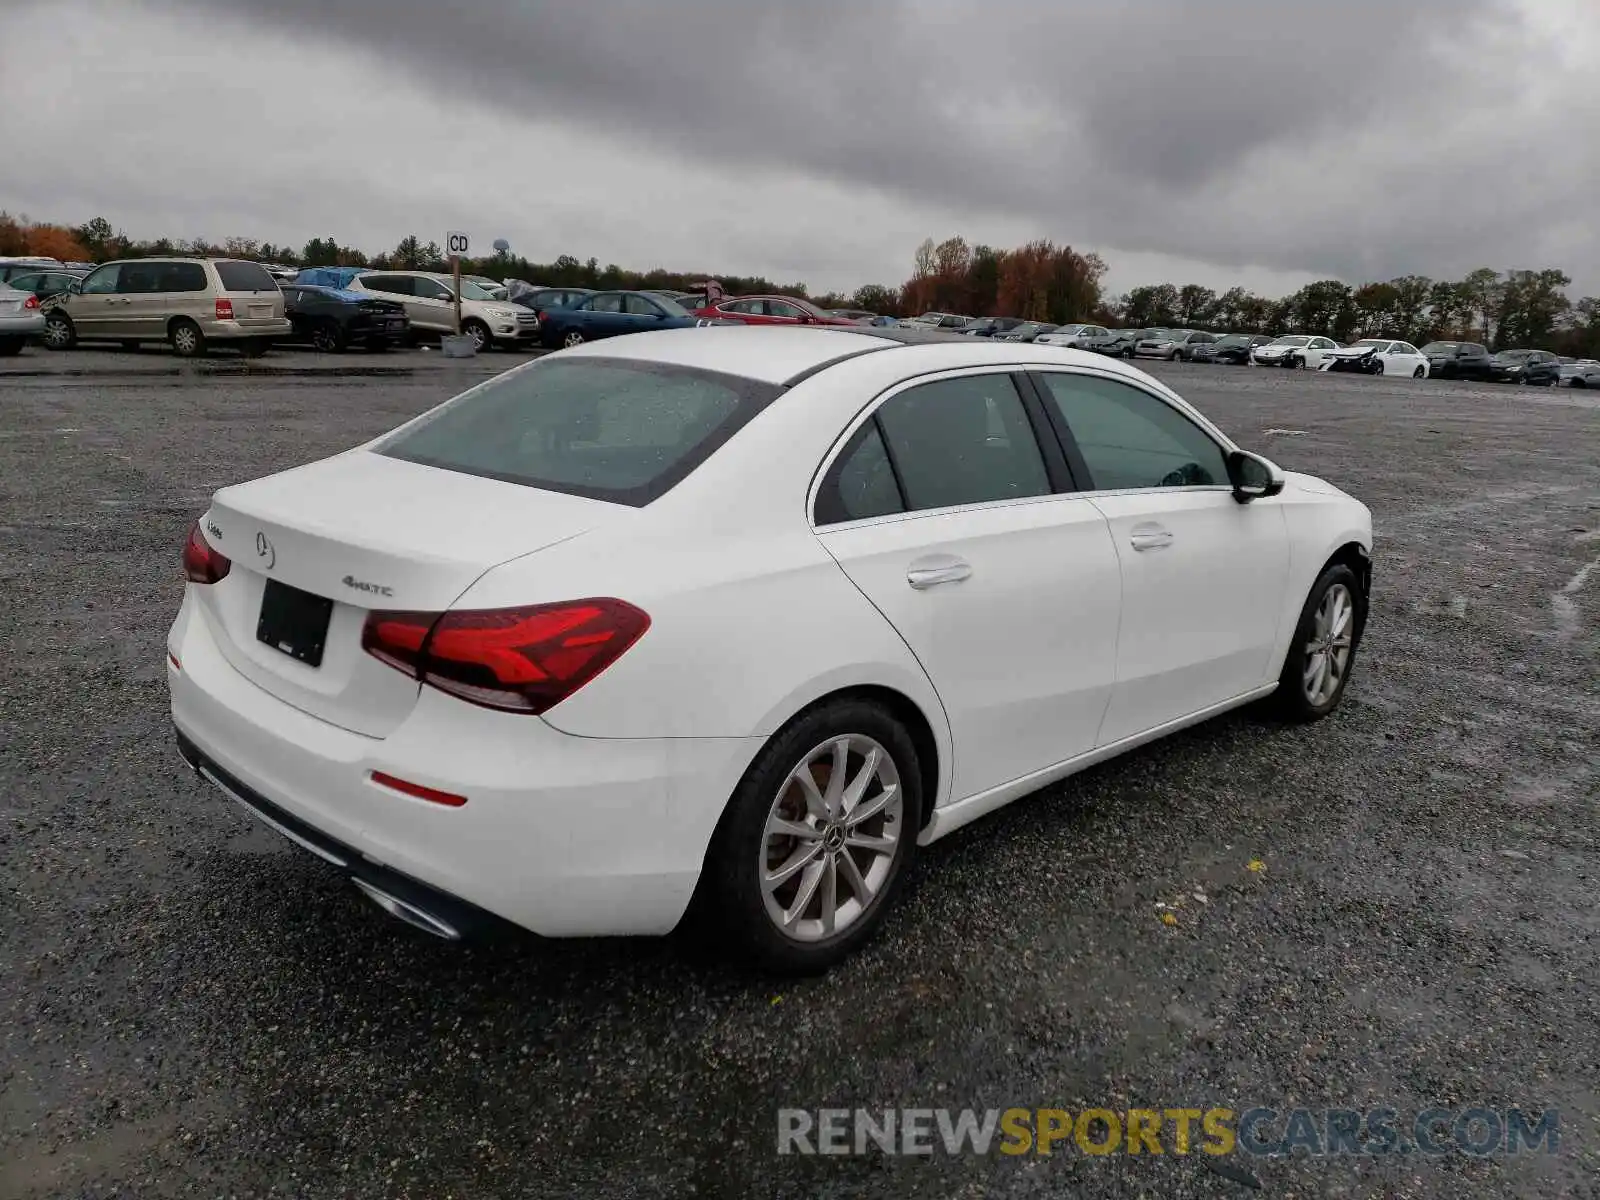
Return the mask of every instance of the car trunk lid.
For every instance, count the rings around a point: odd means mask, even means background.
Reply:
[[[201,523],[208,541],[233,561],[229,574],[218,583],[194,588],[224,654],[239,672],[281,700],[339,726],[375,737],[385,736],[402,722],[416,702],[419,684],[364,652],[360,643],[366,617],[373,609],[444,611],[489,568],[574,537],[627,510],[612,504],[409,463],[363,449],[218,492]]]

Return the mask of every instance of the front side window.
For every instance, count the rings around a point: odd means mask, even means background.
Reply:
[[[794,305],[783,301],[769,301],[767,305],[770,316],[798,320],[806,315],[801,309]]]
[[[637,506],[649,503],[689,474],[735,432],[782,392],[781,388],[742,377],[632,360],[589,358],[577,361],[551,361],[495,378],[385,439],[376,449],[387,456],[463,473],[549,490]]]
[[[1014,382],[1007,374],[990,374],[950,379],[919,385],[892,397],[881,406],[875,416],[900,482],[907,510],[932,509],[1049,494],[1051,488],[1041,452]]]
[[[1075,441],[1089,471],[1093,490],[1107,490],[1226,485],[1228,480],[1223,448],[1185,415],[1156,396],[1127,384],[1093,376],[1053,372],[1040,374],[1047,397]]]
[[[112,264],[98,269],[88,275],[84,281],[81,292],[88,295],[112,294],[118,291],[120,276],[123,264]]]

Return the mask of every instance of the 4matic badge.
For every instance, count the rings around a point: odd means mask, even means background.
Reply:
[[[393,591],[391,587],[355,579],[352,575],[346,575],[342,581],[345,586],[368,593],[388,597],[393,597]]]

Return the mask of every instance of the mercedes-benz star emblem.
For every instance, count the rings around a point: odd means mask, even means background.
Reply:
[[[275,564],[275,549],[272,542],[266,537],[264,533],[258,532],[256,536],[256,551],[259,557],[265,559],[265,569],[270,570]]]

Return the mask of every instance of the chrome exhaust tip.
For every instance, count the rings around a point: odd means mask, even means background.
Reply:
[[[446,940],[461,940],[461,932],[443,919],[419,907],[382,890],[359,878],[352,877],[351,882],[376,905],[391,916],[414,927]]]

